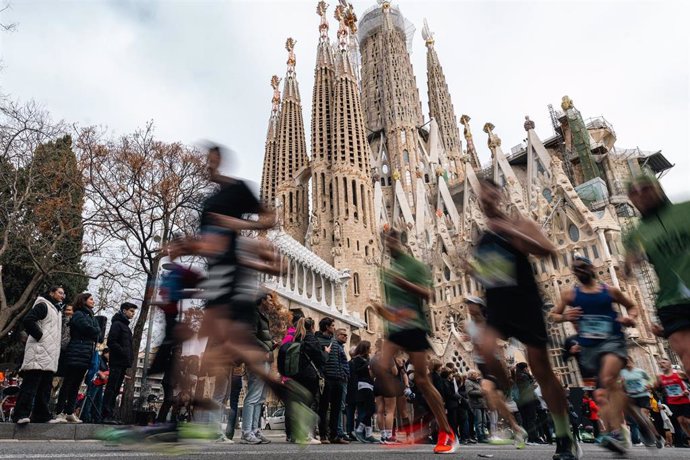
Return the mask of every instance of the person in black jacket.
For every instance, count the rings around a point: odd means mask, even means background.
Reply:
[[[444,392],[442,394],[444,399],[448,420],[453,430],[454,434],[460,438],[459,427],[459,411],[460,395],[454,379],[449,369],[445,368],[439,373],[443,383]]]
[[[371,373],[370,364],[370,359],[371,343],[363,339],[357,346],[353,354],[355,355],[352,361],[352,372],[351,377],[357,381],[357,392],[356,399],[357,409],[356,428],[354,432],[356,439],[363,443],[374,443],[379,441],[373,437],[372,428],[372,417],[376,409],[374,393],[374,380]]]
[[[343,384],[347,382],[349,371],[345,354],[342,346],[338,341],[335,334],[336,330],[335,319],[326,316],[319,321],[319,331],[315,335],[324,350],[329,349],[329,355],[324,367],[325,384],[321,396],[319,404],[319,435],[322,443],[348,444],[347,440],[338,436],[337,430],[341,409],[343,393]]]
[[[320,380],[323,379],[323,368],[327,360],[331,350],[330,346],[323,349],[319,341],[314,334],[314,327],[315,323],[312,318],[302,318],[297,322],[294,342],[302,342],[300,353],[299,373],[293,379],[304,387],[314,396],[312,404],[312,409],[317,411],[320,391]],[[319,443],[311,437],[307,443]]]
[[[132,346],[133,338],[132,332],[129,325],[136,312],[137,306],[129,302],[125,302],[120,306],[120,311],[113,316],[111,326],[107,338],[107,342],[110,352],[109,366],[110,370],[109,377],[104,394],[102,411],[103,419],[103,423],[110,424],[117,424],[118,422],[113,416],[115,402],[125,377],[126,370],[132,365],[134,357]]]
[[[85,375],[91,364],[97,341],[101,332],[100,326],[92,311],[95,301],[92,295],[88,293],[82,293],[77,298],[74,304],[74,313],[70,321],[70,340],[65,351],[66,366],[63,386],[65,393],[65,400],[59,400],[56,410],[59,414],[53,422],[81,423],[81,421],[74,413],[80,386],[84,379]]]

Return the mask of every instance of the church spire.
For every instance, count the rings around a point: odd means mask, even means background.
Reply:
[[[308,165],[308,161],[299,87],[295,73],[296,58],[294,52],[295,41],[289,37],[286,42],[286,50],[288,51],[287,70],[283,88],[282,101],[278,124],[276,156],[278,168],[276,175],[278,187],[276,193],[282,206],[282,223],[285,231],[298,241],[303,242],[306,233],[308,222],[308,194],[302,176]]]
[[[333,52],[328,35],[329,28],[326,13],[328,6],[324,1],[319,1],[316,12],[320,16],[319,39],[315,69],[312,103],[311,132],[311,150],[312,204],[311,233],[307,238],[310,248],[325,261],[332,261],[332,238],[323,235],[322,231],[328,228],[333,219],[334,202],[331,175],[332,137],[331,130],[331,116],[333,100],[333,88],[335,68]]]
[[[466,147],[467,145],[466,154],[468,155],[470,164],[474,169],[478,171],[481,169],[481,165],[476,149],[474,145],[469,123],[471,119],[468,115],[463,114],[460,119],[460,123],[464,126],[464,136],[466,140]]]
[[[276,138],[281,96],[279,88],[280,82],[280,78],[275,74],[271,80],[271,85],[273,89],[272,106],[265,146],[265,152],[261,188],[260,196],[265,205],[271,207],[275,206],[276,184]]]
[[[461,144],[458,126],[445,76],[435,49],[435,40],[425,18],[422,33],[427,49],[427,67],[429,111],[430,116],[436,120],[441,136],[441,140],[447,156],[459,166],[459,160],[461,149]]]

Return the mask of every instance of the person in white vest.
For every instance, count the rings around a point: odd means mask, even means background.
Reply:
[[[21,369],[22,377],[22,382],[12,420],[21,425],[31,422],[42,423],[48,422],[52,417],[49,407],[53,376],[57,369],[60,352],[61,336],[61,319],[58,305],[64,300],[65,295],[63,287],[53,286],[45,297],[38,296],[32,308],[23,320],[23,325],[29,335],[25,347],[25,354]]]

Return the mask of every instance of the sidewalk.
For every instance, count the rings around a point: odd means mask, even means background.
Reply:
[[[97,432],[107,427],[112,427],[112,425],[92,424],[54,424],[42,423],[34,424],[30,423],[25,425],[19,426],[13,423],[0,423],[0,440],[95,440]],[[284,438],[284,431],[280,430],[272,430],[264,432],[268,438]],[[237,433],[236,440],[240,437]]]

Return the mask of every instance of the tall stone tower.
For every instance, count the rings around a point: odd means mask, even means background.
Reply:
[[[278,122],[276,157],[277,170],[275,174],[277,186],[275,191],[277,200],[282,208],[279,214],[284,230],[297,241],[303,242],[307,231],[309,211],[308,204],[308,190],[304,176],[308,170],[308,161],[300,95],[295,70],[296,60],[294,52],[295,41],[289,37],[286,42],[286,48],[289,54],[287,64],[287,72],[284,82],[281,107]]]
[[[328,34],[329,27],[326,12],[327,6],[322,0],[317,7],[317,13],[320,17],[319,32],[320,36],[317,51],[312,103],[311,132],[312,209],[310,233],[307,237],[308,246],[321,258],[332,263],[334,209],[334,190],[332,184],[331,164],[332,160],[332,123],[331,118],[333,99],[333,85],[335,78],[335,66],[333,53]]]
[[[415,210],[414,195],[418,185],[414,179],[422,155],[421,150],[422,141],[419,132],[423,119],[418,89],[409,54],[414,28],[402,15],[399,9],[391,5],[389,1],[382,1],[379,6],[369,10],[360,21],[359,36],[362,63],[361,74],[362,99],[366,125],[371,141],[371,148],[374,154],[375,165],[384,177],[383,192],[387,200],[391,200],[398,183],[407,196],[411,210]]]
[[[429,112],[430,117],[436,120],[443,149],[451,176],[451,184],[463,179],[462,175],[463,165],[461,161],[461,154],[462,148],[457,121],[445,76],[435,49],[435,41],[425,18],[422,33],[427,50],[427,77]]]
[[[371,182],[370,150],[366,134],[356,70],[349,51],[350,33],[355,32],[347,26],[347,17],[352,12],[339,4],[335,15],[339,22],[338,37],[338,47],[335,54],[335,75],[331,119],[331,173],[331,186],[334,191],[333,254],[333,265],[338,269],[349,268],[352,274],[347,297],[348,306],[365,317],[369,297],[378,297],[379,287],[377,262],[380,255],[380,249],[373,210],[373,192]]]
[[[272,107],[266,139],[260,197],[264,205],[273,208],[275,205],[277,182],[276,184],[276,176],[277,172],[275,168],[277,149],[277,140],[276,136],[277,132],[281,96],[279,88],[280,80],[278,76],[274,75],[271,80],[271,85],[273,89]]]

